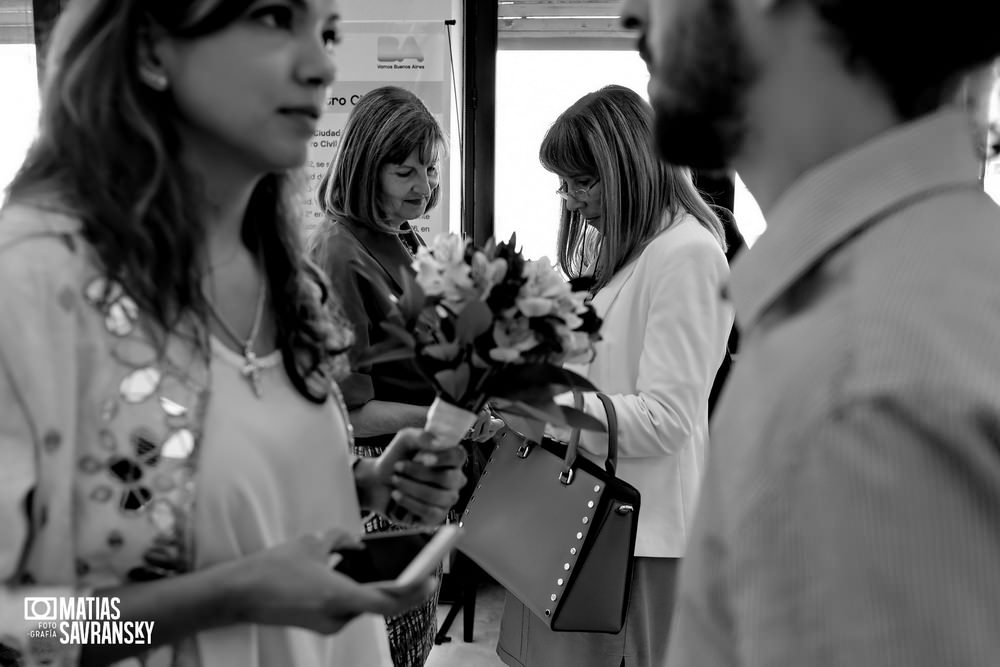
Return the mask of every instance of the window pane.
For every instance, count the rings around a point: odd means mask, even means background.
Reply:
[[[39,104],[35,45],[30,44],[0,44],[0,97],[4,100],[0,107],[0,171],[0,189],[5,190],[24,158],[25,153],[36,133]],[[0,199],[4,199],[6,195],[0,195]]]
[[[990,96],[989,109],[990,130],[988,135],[989,151],[1000,149],[1000,60],[995,67],[993,84]],[[986,191],[1000,205],[1000,155],[995,154],[987,160],[984,179],[984,186]]]

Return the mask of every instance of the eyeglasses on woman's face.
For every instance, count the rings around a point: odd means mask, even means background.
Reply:
[[[569,201],[571,198],[581,203],[585,203],[590,200],[592,191],[600,181],[595,179],[588,185],[571,189],[568,181],[564,180],[559,188],[555,191],[562,199]]]

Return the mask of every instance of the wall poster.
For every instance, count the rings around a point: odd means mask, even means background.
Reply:
[[[329,91],[323,114],[310,144],[307,165],[308,193],[305,202],[308,223],[316,223],[323,217],[316,199],[316,190],[335,156],[340,136],[351,110],[360,98],[369,91],[387,85],[394,85],[410,90],[419,97],[438,121],[449,141],[451,99],[450,68],[446,27],[443,21],[386,22],[382,21],[345,21],[341,23],[342,41],[335,51],[336,79]],[[446,155],[441,162],[441,196],[436,207],[421,218],[410,222],[427,241],[449,229],[448,210],[451,160]]]

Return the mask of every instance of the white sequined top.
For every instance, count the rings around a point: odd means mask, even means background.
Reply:
[[[29,632],[39,625],[25,618],[25,597],[82,595],[89,590],[165,578],[276,544],[303,532],[339,526],[360,532],[359,513],[351,470],[350,435],[342,402],[333,399],[316,406],[294,392],[276,356],[267,363],[262,397],[258,401],[224,349],[209,355],[208,339],[195,327],[169,335],[161,356],[128,290],[104,278],[74,218],[25,205],[7,205],[0,213],[0,565],[0,643],[20,654],[25,664],[75,665],[80,647],[49,640],[29,642]],[[128,665],[198,664],[225,665],[387,664],[383,626],[363,618],[334,640],[321,640],[297,631],[233,627],[126,661]],[[369,651],[364,659],[322,661],[357,647]]]

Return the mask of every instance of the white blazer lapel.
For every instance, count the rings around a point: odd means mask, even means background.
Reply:
[[[617,299],[621,291],[635,270],[638,262],[638,258],[619,270],[612,278],[607,285],[598,291],[591,302],[596,312],[600,317],[604,318],[610,310],[612,306]]]

